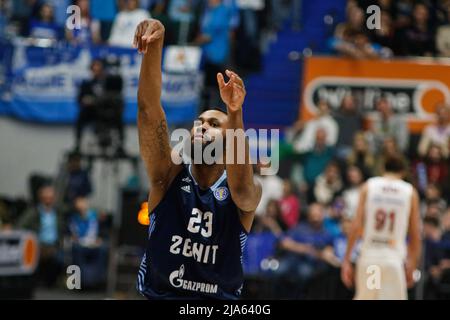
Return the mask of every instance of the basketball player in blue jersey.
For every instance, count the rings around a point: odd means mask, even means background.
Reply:
[[[169,142],[167,125],[165,115],[160,103],[161,89],[161,58],[165,28],[159,21],[151,19],[140,23],[135,33],[134,46],[143,54],[138,93],[138,123],[140,152],[146,167],[150,184],[148,207],[150,218],[149,234],[146,251],[139,270],[137,287],[140,293],[149,299],[236,299],[240,296],[243,284],[242,257],[243,247],[252,224],[255,210],[261,197],[261,186],[254,180],[247,141],[245,148],[245,164],[225,164],[215,163],[211,165],[204,164],[178,165],[172,161],[172,152]],[[225,129],[243,129],[242,107],[246,93],[242,79],[236,73],[226,70],[229,81],[225,82],[223,74],[218,73],[217,78],[221,97],[227,108],[227,113],[217,110],[209,110],[202,113],[198,118],[201,122],[201,136],[203,148],[220,135],[225,140]],[[229,141],[224,141],[226,149]]]

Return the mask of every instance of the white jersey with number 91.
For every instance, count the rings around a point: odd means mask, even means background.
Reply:
[[[367,196],[365,206],[363,243],[361,249],[361,256],[393,257],[397,257],[403,260],[406,256],[406,240],[409,222],[413,189],[412,185],[402,180],[384,177],[375,177],[368,180]]]

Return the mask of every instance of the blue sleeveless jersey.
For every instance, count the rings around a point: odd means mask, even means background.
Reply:
[[[209,299],[237,299],[240,295],[243,283],[242,256],[247,234],[240,221],[239,210],[232,200],[226,177],[226,170],[213,186],[206,190],[201,190],[191,174],[191,167],[185,166],[171,184],[162,200],[150,215],[149,235],[145,254],[142,260],[138,276],[137,287],[141,294],[150,299],[174,299],[178,298]]]

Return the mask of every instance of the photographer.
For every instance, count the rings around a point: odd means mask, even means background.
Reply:
[[[124,100],[122,95],[123,81],[121,76],[118,71],[118,61],[104,61],[96,58],[91,64],[92,78],[82,82],[78,97],[78,102],[80,107],[80,111],[76,127],[76,147],[75,151],[79,152],[80,150],[82,132],[85,126],[90,123],[94,124],[99,146],[104,150],[113,145],[113,140],[111,134],[112,130],[116,130],[119,138],[118,144],[114,145],[117,154],[122,155],[124,154],[123,144],[124,140],[124,128],[122,116],[124,107]]]
[[[91,66],[92,78],[88,80],[85,80],[81,83],[78,95],[79,114],[76,126],[76,131],[75,152],[79,152],[81,144],[82,132],[85,126],[89,124],[96,123],[97,121],[99,111],[98,108],[98,101],[104,94],[104,85],[106,76],[104,62],[99,59],[92,60]]]

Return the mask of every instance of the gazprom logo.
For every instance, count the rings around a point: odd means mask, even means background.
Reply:
[[[183,283],[183,280],[182,280],[184,273],[184,265],[181,265],[179,269],[172,272],[169,277],[169,281],[171,284],[173,286],[177,288],[181,287]]]

